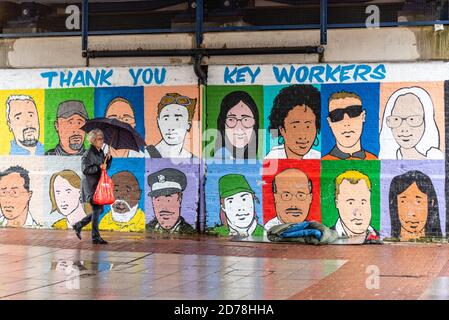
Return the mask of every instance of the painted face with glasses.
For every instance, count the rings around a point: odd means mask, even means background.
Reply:
[[[276,175],[273,181],[273,190],[276,213],[279,220],[283,223],[296,223],[304,221],[307,218],[312,200],[312,186],[310,181],[306,174],[300,170],[292,168],[293,169],[287,169]]]
[[[12,220],[16,219],[20,217],[26,217],[28,210],[32,194],[32,191],[27,190],[25,187],[25,182],[24,178],[19,175],[21,174],[13,172],[5,176],[0,179],[0,208],[3,214],[7,220]]]
[[[225,133],[227,138],[231,143],[231,144],[237,148],[243,148],[249,144],[254,133],[255,118],[250,108],[244,103],[241,101],[238,103],[228,111],[225,121]]]
[[[342,152],[351,153],[361,150],[360,140],[366,115],[363,109],[361,100],[355,97],[348,97],[344,98],[331,100],[329,103],[329,110],[328,123],[335,137],[337,146]]]
[[[424,118],[424,111],[420,100],[414,94],[406,94],[397,99],[393,109],[391,115],[387,117],[386,122],[387,125],[392,131],[394,138],[401,148],[408,149],[414,148],[421,139],[425,131]]]

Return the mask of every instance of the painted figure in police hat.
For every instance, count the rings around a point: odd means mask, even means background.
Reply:
[[[84,105],[83,102],[75,100],[68,100],[59,104],[57,112],[57,117],[54,126],[59,138],[59,142],[56,147],[46,152],[46,155],[71,156],[72,155],[81,155],[85,152],[84,144],[85,132],[81,128],[86,122],[88,118],[88,114]]]
[[[187,179],[184,173],[174,168],[166,168],[153,173],[148,176],[148,183],[151,190],[148,195],[151,197],[153,209],[156,217],[146,225],[147,231],[165,232],[172,233],[190,233],[194,232],[194,228],[184,220],[184,219],[181,215],[181,206],[183,193],[187,185]]]
[[[255,201],[258,200],[255,195],[255,193],[243,175],[237,174],[229,174],[219,178],[220,210],[220,218],[222,225],[212,229],[212,231],[222,235],[228,235],[249,236],[254,235],[259,236],[263,236],[263,227],[258,224],[255,208]]]

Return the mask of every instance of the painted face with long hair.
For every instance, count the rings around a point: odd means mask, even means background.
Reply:
[[[391,95],[386,105],[382,121],[382,125],[380,135],[380,151],[379,158],[384,159],[421,159],[424,157],[430,159],[444,159],[444,155],[439,149],[440,140],[438,128],[436,124],[434,115],[435,113],[432,99],[429,93],[422,88],[418,87],[406,87],[398,90]],[[409,155],[412,150],[413,155]]]
[[[239,149],[245,148],[249,143],[253,137],[254,133],[254,127],[255,121],[254,116],[251,111],[249,107],[242,101],[241,101],[229,110],[226,116],[225,129],[226,138],[230,141],[233,146]]]
[[[58,211],[65,216],[70,215],[74,211],[81,205],[80,201],[80,197],[81,193],[80,189],[74,186],[66,179],[59,175],[54,180],[54,186],[53,188],[54,196]]]
[[[424,121],[424,111],[421,103],[418,97],[412,94],[406,94],[398,98],[392,111],[391,116],[387,117],[387,126],[392,129],[393,136],[399,146],[406,149],[413,148],[420,142],[425,130]]]
[[[392,233],[392,236],[403,240],[407,240],[424,236],[433,236],[437,237],[441,236],[441,230],[438,210],[438,201],[434,187],[430,178],[420,171],[414,170],[395,177],[394,177],[390,185],[389,198],[389,203]]]
[[[216,145],[216,151],[225,148],[232,153],[235,158],[247,158],[256,154],[257,152],[258,141],[257,132],[259,128],[259,113],[255,102],[249,94],[243,91],[234,91],[225,96],[222,101],[219,115],[217,121],[217,127],[219,136]]]

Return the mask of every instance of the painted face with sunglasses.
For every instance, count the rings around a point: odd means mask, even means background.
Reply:
[[[354,95],[348,94],[346,97],[331,99],[329,103],[329,115],[327,120],[336,140],[336,147],[342,152],[351,155],[362,150],[360,141],[365,120],[365,110],[363,110],[361,99]]]

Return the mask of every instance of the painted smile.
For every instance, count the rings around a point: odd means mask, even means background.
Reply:
[[[401,140],[405,142],[409,142],[410,140],[411,139],[408,139],[414,135],[398,135],[398,136]]]
[[[251,214],[247,213],[245,214],[238,214],[235,216],[239,219],[238,220],[242,221],[246,219],[245,218],[249,216]]]
[[[168,139],[176,139],[178,135],[177,133],[167,133],[166,136]]]
[[[70,142],[75,143],[81,143],[82,141],[82,136],[80,135],[74,135],[70,137],[69,140]]]
[[[415,229],[419,226],[419,222],[417,221],[406,221],[404,222],[410,226],[408,227]]]
[[[350,136],[355,133],[355,132],[351,130],[352,131],[345,131],[341,133],[344,137],[348,138],[352,137]]]
[[[289,214],[293,216],[293,217],[297,217],[302,215],[302,213],[303,213],[301,209],[295,208],[289,208],[285,210],[286,214]]]
[[[30,127],[31,128],[27,128],[23,130],[23,135],[25,139],[30,139],[34,138],[35,134],[38,131],[34,128]]]
[[[359,226],[363,224],[363,219],[361,219],[355,218],[350,221],[352,222],[356,225]]]
[[[305,149],[307,148],[309,143],[308,144],[308,140],[307,142],[296,142],[296,145],[301,149]]]
[[[242,139],[246,138],[246,135],[244,134],[234,134],[234,137],[238,139]]]
[[[164,211],[160,211],[160,215],[163,220],[168,220],[170,219],[173,214],[174,216],[174,212],[169,212],[171,211],[162,210]]]

